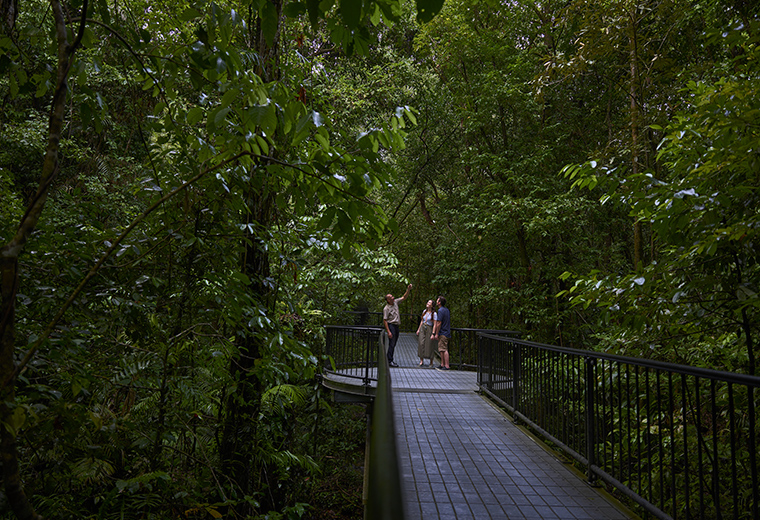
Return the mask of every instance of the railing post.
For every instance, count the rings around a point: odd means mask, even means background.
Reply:
[[[512,343],[513,360],[512,375],[512,384],[513,406],[514,411],[513,418],[514,422],[518,423],[518,412],[522,412],[519,407],[520,399],[521,375],[521,349],[519,345]]]
[[[374,412],[374,400],[370,400],[367,404],[365,411],[366,422],[365,445],[365,457],[364,472],[363,485],[362,502],[365,509],[366,510],[368,504],[370,491],[369,486],[371,461],[370,457],[371,435],[373,427],[372,419]],[[364,516],[366,517],[366,512]]]
[[[488,385],[484,383],[486,381],[485,376],[483,371],[485,366],[485,344],[484,339],[481,335],[477,335],[477,371],[478,385],[481,391],[484,385],[488,390]]]
[[[493,342],[489,340],[485,345],[487,359],[484,363],[484,371],[487,371],[486,374],[487,379],[486,380],[487,387],[490,392],[494,392],[494,383],[493,346]]]
[[[363,380],[364,386],[368,387],[371,386],[370,370],[370,366],[372,345],[372,336],[369,332],[365,332],[366,342],[365,349],[365,357],[364,378]]]
[[[594,415],[595,393],[595,371],[596,359],[591,357],[585,357],[586,376],[585,380],[586,392],[585,391],[586,399],[585,405],[586,451],[588,479],[590,484],[594,484],[595,480],[594,473],[591,467],[596,465],[596,459],[595,457],[596,451],[595,419]]]
[[[752,492],[752,504],[753,518],[758,518],[758,511],[760,511],[760,495],[758,483],[757,449],[751,449],[749,456],[751,470]],[[756,424],[755,419],[755,406],[754,387],[747,385],[748,418],[749,418],[748,424],[752,425]],[[749,427],[749,446],[757,446],[757,441],[754,428]]]

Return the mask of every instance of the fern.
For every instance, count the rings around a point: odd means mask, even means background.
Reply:
[[[76,461],[71,466],[71,477],[83,484],[90,485],[101,484],[107,480],[114,472],[114,466],[108,461],[92,457],[87,457]]]
[[[319,465],[315,462],[313,458],[307,455],[298,455],[286,450],[276,451],[271,449],[261,449],[257,450],[257,454],[258,460],[266,464],[274,465],[281,470],[287,473],[291,467],[297,467],[302,469],[311,474],[319,473],[320,469]]]
[[[283,384],[272,387],[263,394],[261,400],[261,412],[266,414],[279,413],[281,414],[286,411],[304,406],[306,402],[307,390],[305,387],[288,384]]]

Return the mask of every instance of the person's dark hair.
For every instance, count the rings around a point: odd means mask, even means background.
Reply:
[[[440,296],[436,299],[439,301],[440,301],[442,307],[446,307],[446,299],[444,296]]]

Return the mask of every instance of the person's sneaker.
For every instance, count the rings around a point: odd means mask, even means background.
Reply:
[[[445,367],[441,365],[442,366],[437,367],[438,370],[442,370],[443,371],[449,370],[449,368]]]
[[[398,367],[400,366],[396,363],[392,361],[390,363],[389,361],[389,366],[392,367]]]

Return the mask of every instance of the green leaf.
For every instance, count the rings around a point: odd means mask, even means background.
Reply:
[[[356,28],[359,24],[361,19],[362,3],[360,0],[340,0],[340,7],[341,15],[346,26],[350,29]]]
[[[350,235],[353,231],[353,226],[351,218],[343,211],[338,210],[337,213],[338,226],[342,233],[346,235]]]
[[[320,144],[325,151],[328,151],[330,146],[329,141],[329,137],[328,139],[327,132],[323,129],[319,129],[319,130],[314,137],[316,141]]]
[[[162,101],[158,103],[154,106],[153,111],[154,116],[159,116],[167,107],[166,103]],[[102,98],[101,100],[99,93],[98,95],[98,101],[102,109]]]
[[[221,106],[225,107],[229,106],[239,93],[238,89],[231,89],[224,93],[221,102]]]
[[[279,26],[279,20],[277,10],[273,3],[267,1],[263,3],[260,9],[262,31],[267,42],[270,46],[274,42],[274,38]]]
[[[419,22],[424,23],[431,21],[443,6],[444,0],[417,0],[417,18]]]
[[[91,106],[87,103],[82,103],[80,106],[80,115],[82,122],[83,127],[87,128],[90,124],[92,120],[92,111]]]
[[[313,28],[317,28],[321,11],[320,8],[320,0],[306,0],[306,6],[308,11],[309,17],[310,22]]]
[[[201,13],[197,10],[193,8],[187,8],[180,16],[180,20],[183,21],[188,22],[201,17]]]
[[[324,211],[322,215],[318,222],[318,229],[329,229],[334,219],[335,215],[335,208],[331,207]]]
[[[227,115],[231,110],[228,106],[224,108],[218,109],[214,115],[213,119],[216,126],[218,127],[225,119]]]
[[[201,107],[194,107],[187,112],[186,119],[188,124],[193,125],[197,123],[202,119],[204,111]]]
[[[371,7],[373,9],[371,14],[370,16],[370,20],[373,25],[374,26],[378,26],[380,24],[381,20],[381,11],[378,5],[373,3]]]
[[[107,0],[98,0],[97,5],[97,10],[102,20],[106,25],[110,25],[111,21],[110,11],[107,4]]]
[[[16,98],[18,94],[19,90],[19,86],[15,74],[11,73],[9,78],[10,82],[10,90],[11,98]]]
[[[304,2],[292,2],[284,7],[283,11],[286,16],[293,18],[300,16],[306,13],[307,7]]]
[[[251,281],[249,277],[245,274],[240,272],[235,272],[231,274],[233,278],[245,285],[250,285]]]

